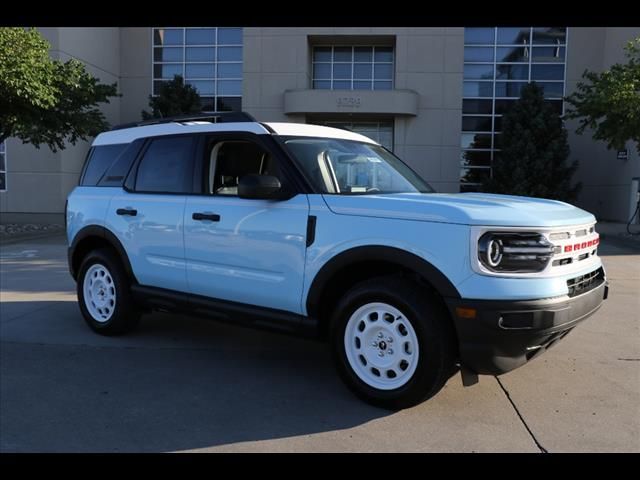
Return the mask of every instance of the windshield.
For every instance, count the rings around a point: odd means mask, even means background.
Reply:
[[[433,189],[404,163],[385,149],[377,145],[355,141],[326,138],[289,138],[284,140],[287,147],[314,186],[323,193],[348,195],[361,194],[400,193],[410,192],[433,193]]]

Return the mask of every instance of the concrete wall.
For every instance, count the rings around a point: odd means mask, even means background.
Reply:
[[[601,220],[627,221],[632,212],[628,212],[631,183],[632,177],[640,177],[640,159],[634,144],[630,142],[627,146],[629,153],[629,160],[617,160],[617,151],[608,150],[604,142],[592,140],[591,131],[586,131],[582,136],[576,135],[577,121],[568,121],[567,126],[570,133],[571,159],[577,159],[581,164],[574,178],[583,183],[583,189],[577,202],[578,205],[592,212]],[[625,61],[623,46],[629,41],[640,36],[640,28],[597,28],[570,28],[568,41],[569,47],[567,54],[567,94],[572,93],[584,70],[601,71],[609,68],[612,64]]]
[[[44,144],[40,149],[24,144],[19,139],[9,138],[6,145],[8,174],[7,183],[7,192],[0,192],[0,212],[58,214],[58,221],[63,222],[62,215],[67,194],[76,184],[87,151],[89,147],[89,142],[80,142],[54,154]],[[40,31],[51,44],[50,56],[65,62],[72,57],[85,62],[87,71],[104,83],[118,82],[120,74],[120,28],[41,28]],[[120,99],[116,98],[110,104],[104,105],[103,111],[109,122],[116,123],[120,121]],[[25,215],[25,221],[29,221],[29,215]],[[17,218],[7,213],[6,217]]]

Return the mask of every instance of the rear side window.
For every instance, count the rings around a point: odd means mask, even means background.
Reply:
[[[110,187],[115,186],[117,187],[122,186],[125,178],[137,156],[141,148],[144,143],[144,139],[138,139],[127,146],[121,154],[116,159],[99,181],[98,186]]]
[[[85,186],[96,186],[101,178],[109,167],[113,164],[116,159],[124,150],[129,144],[116,144],[112,145],[108,145],[93,147],[91,151],[81,180],[80,185]]]
[[[139,192],[168,193],[191,193],[193,188],[194,136],[189,136],[159,138],[153,140],[140,162],[137,172],[135,190]]]

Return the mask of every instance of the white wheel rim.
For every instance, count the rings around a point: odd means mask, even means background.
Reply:
[[[352,369],[361,380],[371,387],[382,390],[390,390],[400,388],[410,380],[415,372],[419,357],[419,346],[416,333],[411,324],[404,314],[394,307],[385,303],[369,303],[357,309],[351,316],[346,326],[344,338],[344,345],[347,358]]]
[[[84,300],[85,306],[94,320],[101,323],[105,323],[112,317],[116,304],[116,295],[115,284],[109,270],[104,266],[100,264],[94,264],[89,268],[84,277],[83,286]]]

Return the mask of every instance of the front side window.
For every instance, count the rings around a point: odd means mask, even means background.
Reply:
[[[271,153],[255,143],[247,140],[227,140],[223,141],[212,142],[207,150],[209,159],[208,164],[208,185],[207,194],[238,196],[238,185],[242,177],[246,175],[266,175],[280,177],[280,171],[276,161]]]
[[[193,180],[194,138],[190,136],[183,136],[179,137],[169,137],[154,139],[146,151],[138,167],[135,188],[137,192],[158,193],[192,193]]]
[[[312,88],[317,89],[344,90],[391,90],[393,86],[394,58],[394,49],[390,46],[318,46],[313,48],[313,73]]]
[[[284,143],[308,178],[320,192],[324,193],[348,195],[359,194],[409,193],[432,193],[433,189],[404,163],[382,147],[362,142],[324,138],[287,138]]]

